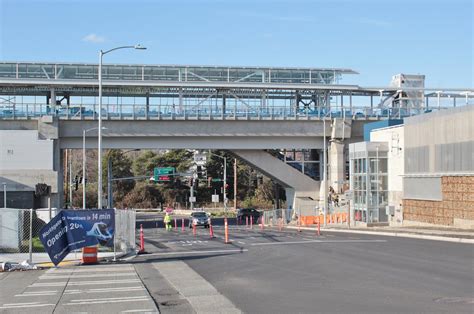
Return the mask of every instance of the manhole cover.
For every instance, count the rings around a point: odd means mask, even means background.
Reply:
[[[470,304],[474,304],[474,298],[466,297],[441,297],[439,298],[435,298],[434,301],[438,303],[453,303]]]

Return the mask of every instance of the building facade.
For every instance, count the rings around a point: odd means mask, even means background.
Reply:
[[[403,210],[404,224],[429,225],[441,225],[462,228],[474,228],[474,106],[465,106],[456,108],[434,112],[405,119],[405,158],[403,184]]]

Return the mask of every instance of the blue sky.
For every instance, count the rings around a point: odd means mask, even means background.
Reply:
[[[0,61],[50,61],[97,62],[98,50],[125,44],[141,43],[148,47],[146,51],[121,51],[106,56],[109,63],[180,64],[327,67],[351,68],[361,73],[347,78],[342,82],[366,86],[381,86],[389,84],[391,76],[397,73],[426,74],[428,87],[474,87],[473,0],[360,0],[268,1],[260,0],[219,1],[215,0],[125,1],[94,1],[82,0],[44,1],[0,0]]]

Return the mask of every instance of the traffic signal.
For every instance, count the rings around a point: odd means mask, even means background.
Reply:
[[[78,190],[79,182],[80,180],[78,176],[76,176],[74,180],[75,187],[74,188],[76,192]],[[82,181],[82,176],[81,179]]]
[[[226,190],[228,190],[229,186],[229,184],[226,184],[225,187]]]

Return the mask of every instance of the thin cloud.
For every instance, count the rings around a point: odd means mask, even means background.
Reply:
[[[88,42],[97,43],[101,43],[105,41],[105,38],[94,33],[91,33],[82,38],[83,41]]]

